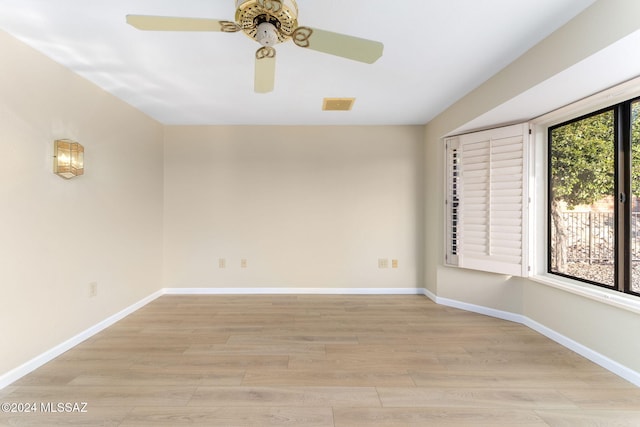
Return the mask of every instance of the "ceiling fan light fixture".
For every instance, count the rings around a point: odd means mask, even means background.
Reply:
[[[256,38],[259,43],[263,46],[272,46],[278,43],[278,35],[276,27],[272,24],[268,22],[264,22],[258,25],[257,30]]]
[[[298,26],[298,8],[295,0],[236,0],[236,22],[247,36],[261,43],[259,38],[260,26],[265,23],[271,24],[274,28],[273,33],[277,38],[277,42],[272,44],[285,42],[291,38],[291,36]]]

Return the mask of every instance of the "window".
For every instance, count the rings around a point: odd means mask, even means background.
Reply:
[[[548,183],[548,271],[553,274],[571,278],[627,293],[640,295],[640,117],[640,100],[631,100],[549,128],[548,141],[549,170]]]
[[[522,124],[446,138],[447,171],[446,190],[446,264],[456,266],[505,274],[523,276],[528,274],[527,250],[528,160],[528,146],[529,126]]]

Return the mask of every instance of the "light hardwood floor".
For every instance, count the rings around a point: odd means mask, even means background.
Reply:
[[[281,296],[164,296],[1,391],[0,402],[48,404],[86,402],[86,413],[43,413],[39,405],[35,414],[0,413],[1,426],[261,426],[640,426],[640,389],[521,325],[437,305],[421,296]]]

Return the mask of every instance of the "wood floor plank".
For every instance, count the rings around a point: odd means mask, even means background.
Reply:
[[[229,355],[263,355],[278,356],[301,355],[309,355],[322,356],[326,354],[325,345],[321,344],[293,343],[284,343],[275,345],[271,344],[243,344],[239,345],[229,344],[199,344],[191,345],[182,353],[185,355],[208,355],[212,356]]]
[[[291,344],[295,343],[312,344],[333,344],[337,343],[350,344],[358,344],[358,337],[350,333],[342,334],[338,332],[332,331],[326,333],[306,334],[294,334],[288,335],[280,331],[276,334],[263,333],[261,334],[242,334],[244,335],[235,334],[230,337],[227,343],[232,345],[255,344]]]
[[[244,386],[328,386],[363,387],[387,386],[392,387],[410,387],[415,385],[413,379],[406,370],[389,367],[377,368],[374,372],[368,369],[358,370],[311,370],[306,368],[302,369],[268,370],[248,370],[242,382]]]
[[[167,426],[178,427],[182,426],[197,427],[227,427],[232,426],[255,427],[285,426],[298,427],[302,426],[309,427],[334,427],[332,408],[278,407],[219,407],[207,408],[199,407],[195,408],[191,407],[187,409],[179,407],[153,407],[135,408],[118,427],[150,427]]]
[[[586,410],[582,409],[573,411],[535,410],[536,414],[542,418],[548,425],[555,427],[635,427],[640,426],[640,409],[622,411],[618,410]]]
[[[521,371],[504,369],[456,371],[443,367],[439,369],[432,369],[410,370],[409,374],[417,387],[430,387],[479,388],[487,389],[500,388],[531,388],[558,389],[588,387],[592,383],[589,376],[582,375],[568,371],[536,372],[535,375],[525,374]],[[625,382],[628,388],[629,383]]]
[[[399,388],[377,387],[383,407],[406,408],[430,407],[437,408],[457,407],[461,408],[528,409],[544,408],[551,409],[578,409],[577,405],[557,391],[553,390],[533,389],[508,389],[454,388],[427,388],[423,387]]]
[[[188,296],[166,296],[159,298],[0,391],[0,402],[87,402],[89,413],[43,414],[0,413],[0,426],[54,426],[61,425],[130,427],[139,426],[375,426],[639,426],[640,389],[522,325],[438,305],[421,296],[268,295]]]
[[[637,388],[632,390],[622,389],[606,389],[600,388],[596,389],[590,388],[581,388],[579,389],[564,389],[560,391],[565,397],[574,402],[580,407],[584,409],[594,409],[605,410],[609,409],[624,410],[635,410],[640,412],[640,389]]]
[[[201,385],[203,377],[201,373],[173,373],[149,371],[142,371],[121,370],[117,371],[105,371],[98,373],[86,373],[78,375],[67,384],[71,386],[100,386],[104,387],[123,386],[189,386],[196,387]]]
[[[272,367],[279,368],[285,368],[289,362],[289,356],[237,355],[219,355],[215,356],[203,355],[183,355],[177,356],[155,355],[148,355],[132,365],[131,369],[159,371],[165,370],[174,372],[178,371],[189,372],[207,372],[218,371],[223,368],[230,369],[251,369]]]
[[[433,427],[445,426],[451,427],[550,427],[547,423],[533,411],[527,410],[502,410],[475,408],[338,408],[334,410],[335,427],[422,427],[426,426]]]
[[[414,355],[410,357],[399,357],[361,354],[343,355],[335,355],[314,357],[311,355],[307,356],[291,355],[288,367],[295,370],[308,369],[325,371],[340,370],[368,370],[374,372],[377,368],[386,366],[398,369],[417,369],[422,367],[435,366],[439,365],[437,358],[431,355]]]
[[[375,387],[287,387],[283,386],[275,387],[252,387],[243,386],[239,387],[199,387],[189,402],[189,406],[231,406],[235,407],[250,406],[282,406],[293,407],[297,406],[308,407],[380,407],[380,402]]]

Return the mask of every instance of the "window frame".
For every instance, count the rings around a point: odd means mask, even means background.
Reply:
[[[544,175],[545,180],[544,211],[544,258],[540,258],[541,251],[537,247],[531,251],[536,253],[538,260],[544,259],[544,274],[572,283],[576,282],[612,291],[616,293],[640,298],[640,292],[632,291],[632,268],[631,241],[632,191],[631,187],[632,171],[632,105],[640,100],[640,91],[636,90],[632,94],[627,92],[619,99],[612,100],[610,95],[605,95],[609,102],[591,102],[591,106],[583,101],[578,109],[574,109],[574,114],[561,115],[555,112],[533,121],[536,127],[536,134],[544,133]],[[551,220],[551,167],[552,143],[551,134],[553,129],[600,114],[607,111],[614,111],[614,178],[614,282],[613,286],[566,274],[551,271]],[[617,88],[613,88],[603,93],[609,93]],[[537,268],[538,274],[542,270]],[[601,94],[597,98],[603,98]],[[535,158],[540,159],[539,155]]]

